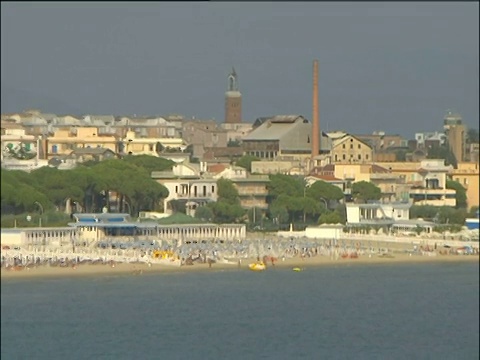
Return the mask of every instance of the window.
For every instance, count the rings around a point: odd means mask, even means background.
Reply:
[[[350,144],[350,149],[353,149],[353,144]]]
[[[339,155],[335,154],[335,161],[338,161],[338,156]]]
[[[213,185],[211,188],[212,195],[214,192],[215,188]]]
[[[361,149],[361,144],[358,144],[358,149]]]
[[[369,158],[369,155],[367,155],[369,154],[365,155],[366,160],[370,159]]]
[[[346,155],[344,153],[343,155],[343,160],[345,160],[346,159]]]
[[[344,145],[343,143],[342,148],[345,149],[346,147],[345,143]]]
[[[361,160],[361,154],[358,154],[358,160]]]

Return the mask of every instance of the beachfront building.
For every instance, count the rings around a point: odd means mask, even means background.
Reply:
[[[246,226],[242,224],[208,224],[161,225],[154,221],[132,221],[129,214],[115,213],[78,213],[73,215],[74,221],[67,227],[57,227],[13,228],[1,230],[1,245],[8,247],[24,247],[28,248],[37,247],[61,247],[66,249],[95,247],[99,242],[128,243],[143,241],[147,242],[167,240],[191,240],[195,241],[202,240],[212,241],[217,240],[231,241],[246,239]]]
[[[160,240],[205,240],[218,239],[227,240],[244,239],[246,236],[246,230],[245,225],[239,224],[221,224],[223,225],[211,224],[161,225],[154,221],[136,222],[132,222],[129,214],[108,213],[94,214],[88,214],[83,213],[72,215],[76,221],[68,224],[75,228],[78,239],[89,243],[103,241],[112,241],[123,242],[143,240],[147,241]]]
[[[394,202],[388,203],[373,202],[365,204],[346,203],[347,222],[346,224],[350,232],[354,232],[368,228],[377,231],[381,229],[383,233],[396,232],[412,232],[419,228],[428,233],[432,232],[435,225],[433,222],[426,221],[422,219],[410,219],[410,208],[413,202]]]
[[[1,228],[1,245],[9,247],[23,247],[60,246],[71,244],[77,237],[76,229],[69,227],[34,227],[30,228]]]

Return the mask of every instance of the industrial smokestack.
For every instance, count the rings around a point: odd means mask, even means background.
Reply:
[[[312,147],[312,152],[311,154],[312,158],[319,154],[319,106],[318,99],[319,95],[318,84],[318,60],[314,60],[313,65],[313,88],[312,119],[312,137],[311,141]]]

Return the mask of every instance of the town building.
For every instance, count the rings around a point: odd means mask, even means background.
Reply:
[[[248,135],[243,138],[242,146],[245,154],[255,156],[263,160],[283,160],[300,162],[301,166],[308,167],[311,157],[312,125],[309,121],[302,116],[298,115],[279,115],[267,118],[261,118],[257,119],[253,126],[254,128]]]
[[[452,206],[453,208],[456,204],[456,190],[446,188],[447,177],[452,171],[454,167],[445,165],[445,160],[441,159],[427,159],[420,162],[405,162],[383,163],[377,163],[377,165],[387,168],[393,173],[398,175],[403,178],[406,184],[410,185],[409,196],[415,205]]]
[[[480,195],[479,190],[480,186],[479,182],[480,176],[479,169],[479,165],[478,161],[476,162],[462,162],[457,164],[457,168],[452,170],[450,174],[452,180],[456,181],[462,185],[466,189],[467,201],[467,205],[469,209],[476,206],[479,206],[479,199]]]

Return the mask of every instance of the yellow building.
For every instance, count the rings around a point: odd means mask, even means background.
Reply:
[[[479,206],[479,176],[479,162],[463,162],[457,164],[457,168],[452,171],[450,176],[453,180],[458,182],[463,185],[466,190],[468,208]]]
[[[98,129],[95,127],[77,127],[74,132],[67,130],[58,130],[52,136],[48,138],[47,157],[49,159],[55,156],[62,155],[68,155],[76,148],[94,148],[101,147],[117,153],[117,144],[118,142],[114,136],[103,136],[98,134]]]
[[[352,135],[346,134],[335,136],[338,134],[327,134],[332,138],[331,161],[335,164],[358,164],[371,163],[373,155],[373,151],[371,146]]]
[[[179,152],[184,150],[187,146],[184,141],[180,138],[148,138],[150,137],[143,138],[137,137],[134,131],[127,131],[126,137],[123,140],[123,152],[127,154],[138,155],[145,155],[158,156],[159,151],[162,147],[166,149],[178,149]]]
[[[385,167],[370,163],[371,164],[334,164],[334,176],[347,182],[346,183],[346,193],[348,193],[352,183],[363,181],[371,182],[382,190],[382,199],[387,201],[400,200],[407,200],[409,188],[402,177]]]
[[[401,162],[375,163],[392,171],[391,172],[398,175],[404,180],[406,184],[410,185],[409,196],[415,205],[452,206],[456,206],[455,190],[446,188],[447,177],[453,170],[453,166],[446,166],[444,159],[427,159],[420,162]]]

